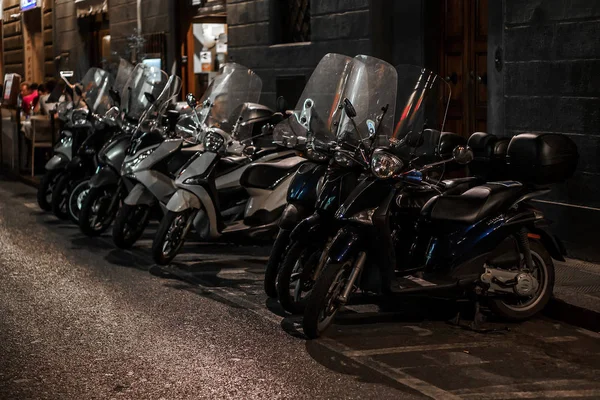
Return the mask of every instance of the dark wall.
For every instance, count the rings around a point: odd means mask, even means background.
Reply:
[[[71,69],[76,72],[77,78],[81,78],[89,67],[89,61],[86,54],[84,38],[81,34],[79,28],[75,5],[73,1],[69,0],[55,0],[54,51],[55,56],[59,56],[63,55],[58,62],[58,69]]]
[[[580,258],[600,260],[600,251],[597,247],[600,216],[600,2],[579,0],[505,0],[504,37],[505,56],[504,75],[505,105],[505,122],[507,134],[511,135],[526,131],[557,132],[568,135],[577,143],[581,157],[578,170],[573,178],[566,183],[559,185],[540,205],[555,222],[553,229],[567,245],[570,255]]]
[[[311,42],[278,45],[273,37],[273,27],[276,17],[274,13],[273,0],[227,0],[228,46],[230,60],[249,67],[262,77],[263,83],[263,95],[261,101],[274,108],[277,90],[276,83],[277,77],[302,76],[307,80],[320,59],[327,53],[340,53],[352,56],[359,54],[373,55],[372,39],[371,5],[375,0],[311,0]]]

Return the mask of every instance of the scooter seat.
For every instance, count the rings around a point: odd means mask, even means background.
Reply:
[[[301,163],[306,160],[302,158],[293,156],[277,161],[269,162],[254,163],[245,170],[240,179],[240,183],[243,187],[250,188],[267,189],[275,185],[285,177],[294,172]]]
[[[504,182],[494,182],[472,188],[460,195],[441,195],[433,198],[422,208],[422,214],[435,221],[448,221],[468,224],[472,224],[508,207],[523,193],[523,186],[520,182],[506,181]]]

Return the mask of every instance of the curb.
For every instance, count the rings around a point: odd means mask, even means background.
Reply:
[[[0,169],[0,175],[3,175],[8,178],[25,184],[31,187],[37,188],[39,184],[37,181],[25,176],[21,175],[3,167],[1,168]]]
[[[600,332],[600,313],[586,308],[577,306],[556,298],[552,297],[550,301],[542,313],[546,316],[556,320],[595,332]]]

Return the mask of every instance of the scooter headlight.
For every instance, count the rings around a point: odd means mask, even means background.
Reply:
[[[404,166],[404,164],[401,159],[389,153],[382,149],[378,149],[374,151],[373,156],[371,160],[371,169],[374,175],[378,178],[383,179],[387,179],[392,177],[396,175],[401,171]]]
[[[223,147],[224,143],[224,138],[219,134],[213,131],[209,131],[206,135],[204,142],[204,146],[207,151],[216,153]]]
[[[135,172],[135,170],[139,164],[149,156],[154,150],[155,149],[150,149],[141,153],[133,159],[125,161],[123,165],[123,175],[127,175],[133,172]]]

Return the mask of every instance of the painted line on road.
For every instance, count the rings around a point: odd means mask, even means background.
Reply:
[[[413,376],[399,369],[395,369],[383,363],[368,357],[357,357],[349,356],[353,351],[348,347],[338,342],[328,338],[319,338],[317,343],[336,353],[340,353],[351,359],[355,362],[379,373],[401,384],[419,392],[435,400],[459,400],[462,398],[455,395],[434,385]]]
[[[589,390],[561,390],[539,391],[504,392],[495,393],[491,393],[488,391],[463,395],[459,398],[466,399],[483,399],[500,400],[521,399],[562,398],[560,399],[569,398],[580,398],[585,397],[600,398],[600,389],[593,389]]]
[[[548,343],[560,343],[577,341],[578,339],[577,337],[573,336],[558,336],[554,337],[542,337],[540,338],[543,342]]]
[[[455,394],[460,395],[469,395],[479,393],[483,390],[487,392],[508,392],[521,389],[521,391],[535,391],[534,388],[540,388],[545,390],[563,387],[573,387],[594,384],[594,382],[583,379],[555,379],[553,380],[546,380],[529,382],[517,383],[506,385],[499,385],[471,388],[458,389],[451,391]]]
[[[501,344],[501,342],[474,342],[469,343],[440,344],[432,345],[426,345],[408,346],[384,348],[361,350],[349,350],[343,354],[350,357],[365,357],[378,355],[397,354],[415,352],[440,351],[441,350],[454,350],[458,349],[465,350],[471,348],[476,348],[492,346],[497,346]]]

